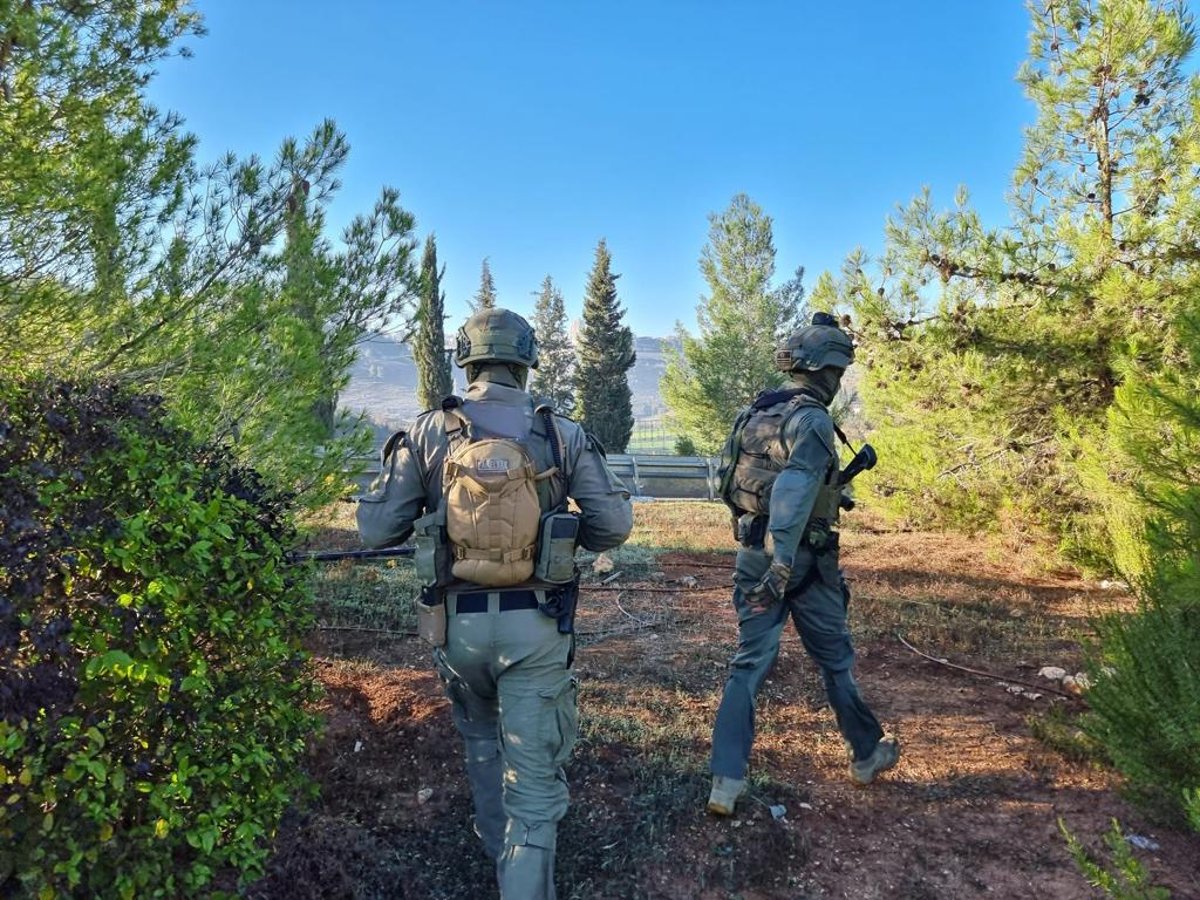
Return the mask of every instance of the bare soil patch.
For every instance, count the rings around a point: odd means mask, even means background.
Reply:
[[[855,593],[852,609],[859,654],[857,674],[869,701],[904,744],[900,765],[870,788],[855,788],[846,777],[847,759],[815,673],[794,633],[786,634],[779,662],[760,696],[759,735],[752,761],[752,795],[732,821],[706,815],[708,740],[737,629],[728,599],[731,555],[721,547],[720,512],[694,503],[685,514],[704,521],[678,532],[701,536],[658,558],[657,569],[586,594],[578,623],[581,737],[571,765],[572,807],[560,830],[558,889],[564,898],[956,898],[966,896],[1084,898],[1096,896],[1073,866],[1057,827],[1059,817],[1094,850],[1112,818],[1161,845],[1155,853],[1137,851],[1157,883],[1182,898],[1200,897],[1200,838],[1152,824],[1119,796],[1116,776],[1066,743],[1061,752],[1033,736],[1042,721],[1070,734],[1077,704],[1044,694],[1038,701],[923,660],[898,644],[896,630],[930,653],[1013,677],[1035,679],[1040,665],[1077,666],[1089,611],[1128,600],[1068,572],[1033,572],[986,541],[946,535],[865,530],[845,535],[843,559]],[[322,797],[284,825],[268,875],[253,891],[253,897],[346,897],[494,898],[493,876],[470,828],[470,801],[457,737],[425,648],[414,639],[326,631],[314,638],[329,724],[310,757]],[[656,529],[671,525],[656,509]],[[768,809],[787,807],[780,821]]]

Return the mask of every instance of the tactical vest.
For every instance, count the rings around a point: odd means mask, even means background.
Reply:
[[[452,577],[490,587],[508,587],[526,582],[533,576],[543,513],[554,506],[554,494],[549,481],[555,475],[562,477],[561,440],[549,406],[537,409],[546,425],[548,439],[555,454],[556,464],[540,472],[529,446],[532,431],[521,437],[476,437],[469,419],[458,406],[447,404],[443,412],[449,449],[442,480],[445,527]]]
[[[765,516],[769,514],[771,492],[776,479],[787,463],[791,448],[785,445],[786,428],[791,419],[806,407],[826,411],[826,407],[813,397],[793,391],[762,393],[757,401],[739,415],[726,442],[718,475],[721,497],[737,516],[748,513]],[[834,453],[809,519],[809,526],[819,520],[831,526],[837,521],[840,510],[840,493],[838,459]]]

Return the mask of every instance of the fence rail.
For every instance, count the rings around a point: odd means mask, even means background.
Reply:
[[[705,457],[634,454],[609,454],[608,462],[614,472],[622,481],[632,496],[643,498],[716,500],[718,495],[717,472],[718,459]],[[357,459],[358,481],[364,487],[374,481],[379,473],[379,458],[375,457]]]

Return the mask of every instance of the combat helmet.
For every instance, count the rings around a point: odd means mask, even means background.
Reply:
[[[455,364],[462,369],[469,364],[487,361],[509,363],[531,368],[538,368],[538,350],[535,331],[523,317],[511,311],[500,308],[482,309],[474,314],[458,329],[454,357]]]
[[[785,372],[816,371],[829,366],[845,369],[852,364],[854,357],[853,342],[838,326],[836,319],[828,313],[816,312],[811,324],[795,330],[777,348],[775,354],[776,369]]]

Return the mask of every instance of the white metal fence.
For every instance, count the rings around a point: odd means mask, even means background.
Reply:
[[[645,498],[717,500],[717,459],[703,457],[630,454],[609,454],[608,461],[615,474],[622,480],[632,496]],[[379,472],[379,458],[360,459],[362,467],[357,478],[364,487],[374,481]]]

